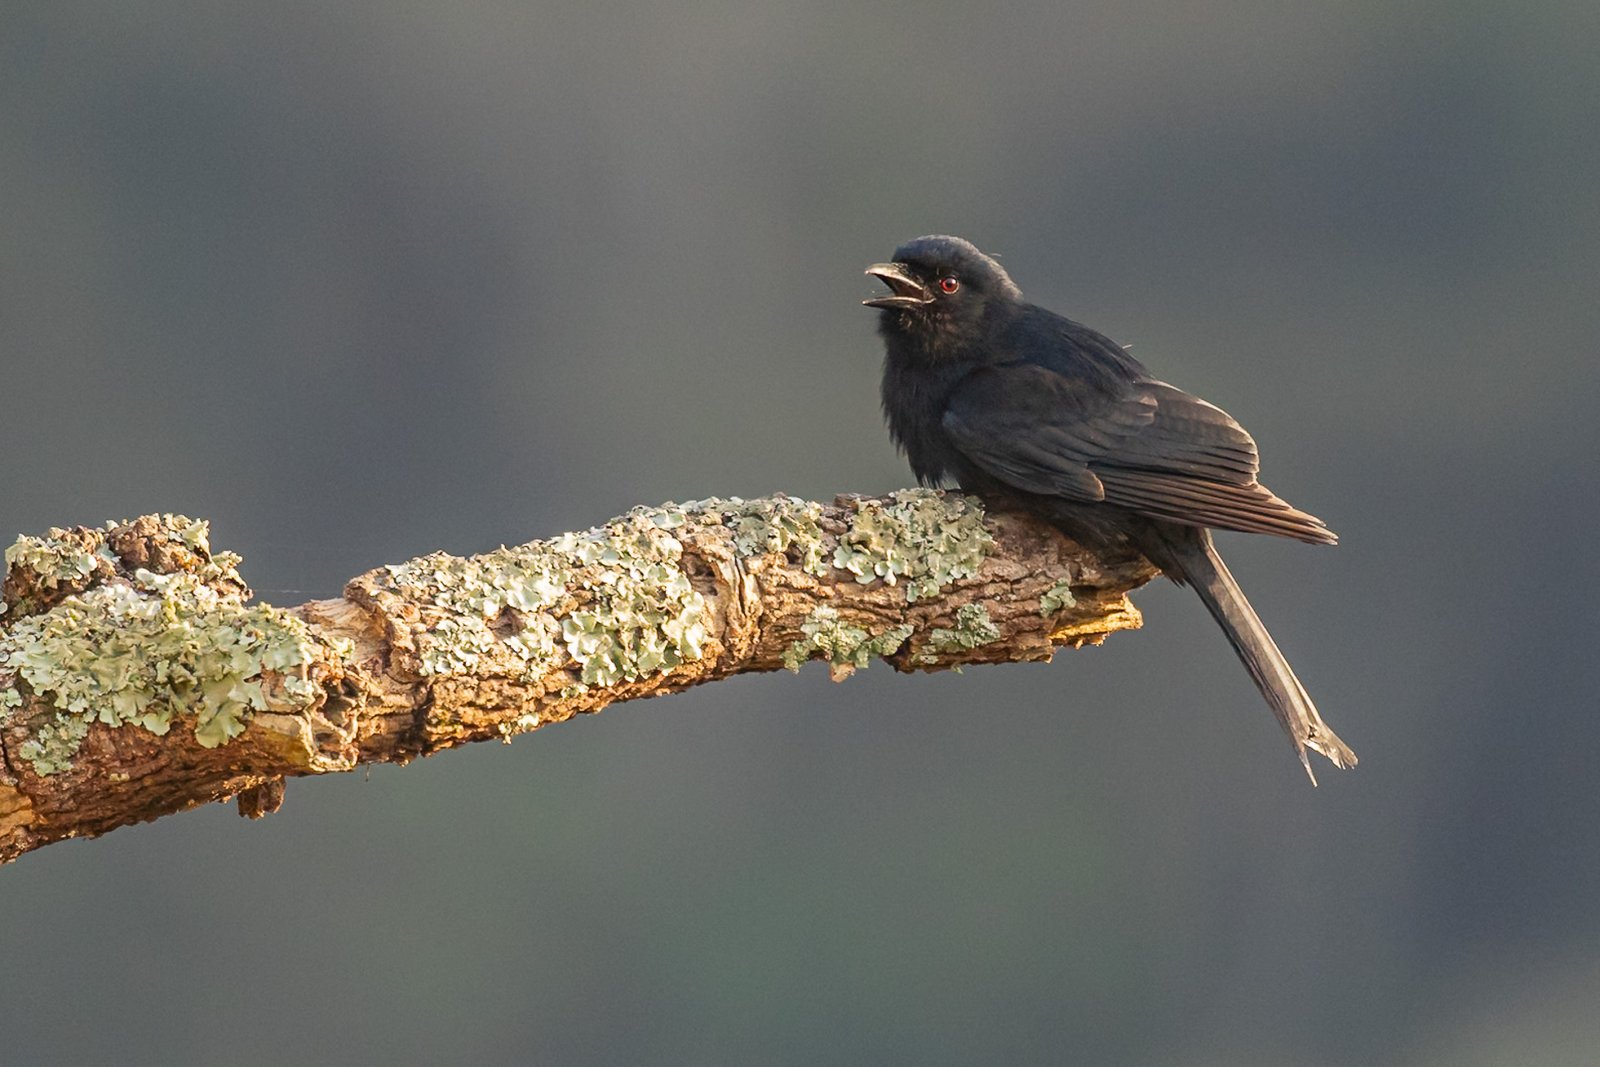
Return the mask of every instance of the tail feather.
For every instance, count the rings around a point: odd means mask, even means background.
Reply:
[[[1317,751],[1343,770],[1356,766],[1357,756],[1322,720],[1312,701],[1224,563],[1207,533],[1181,546],[1169,545],[1183,581],[1193,587],[1221,628],[1288,735],[1314,787],[1317,783],[1307,755],[1307,749]]]

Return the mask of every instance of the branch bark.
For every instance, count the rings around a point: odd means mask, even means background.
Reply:
[[[366,763],[407,761],[467,743],[508,738],[622,701],[666,694],[740,673],[776,670],[823,658],[837,681],[880,657],[902,672],[1050,658],[1056,646],[1089,644],[1141,623],[1126,594],[1156,574],[1140,556],[1101,559],[1029,517],[984,513],[974,499],[916,490],[880,498],[713,500],[636,511],[593,530],[468,558],[437,554],[367,572],[348,583],[342,597],[285,609],[252,603],[231,553],[211,551],[205,523],[169,515],[21,538],[8,552],[0,653],[0,863],[45,845],[236,797],[242,814],[257,818],[279,807],[287,777],[348,771]]]

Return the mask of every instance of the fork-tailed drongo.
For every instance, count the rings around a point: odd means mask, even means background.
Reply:
[[[872,265],[866,272],[887,284],[891,294],[863,301],[880,311],[879,331],[887,345],[881,397],[891,434],[923,484],[952,481],[996,507],[1037,514],[1085,546],[1101,552],[1139,551],[1173,581],[1193,587],[1224,632],[1283,726],[1314,784],[1306,749],[1316,750],[1342,769],[1354,766],[1357,758],[1327,725],[1214,548],[1210,528],[1278,535],[1323,545],[1337,540],[1319,519],[1295,509],[1258,483],[1258,449],[1249,434],[1224,411],[1150,375],[1124,348],[1088,327],[1027,302],[1001,265],[967,241],[949,236],[925,236],[901,245],[890,262]]]

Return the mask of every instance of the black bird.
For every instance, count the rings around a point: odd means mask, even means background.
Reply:
[[[1040,516],[1089,549],[1108,553],[1138,551],[1175,583],[1192,585],[1224,632],[1284,728],[1315,785],[1306,749],[1316,750],[1342,769],[1355,766],[1357,757],[1328,727],[1214,548],[1210,528],[1278,535],[1316,544],[1336,544],[1336,537],[1317,517],[1295,509],[1258,483],[1257,444],[1239,424],[1221,409],[1151,376],[1123,347],[1086,326],[1029,303],[999,263],[962,238],[936,235],[917,238],[897,248],[892,262],[874,264],[865,272],[886,282],[892,294],[863,301],[881,312],[879,330],[886,347],[881,399],[891,434],[921,483],[935,485],[951,480],[998,508],[1019,509]]]

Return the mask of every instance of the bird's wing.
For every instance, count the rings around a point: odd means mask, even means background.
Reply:
[[[1077,501],[1110,503],[1150,517],[1183,524],[1279,535],[1316,542],[1336,540],[1319,520],[1288,505],[1257,482],[1258,455],[1254,440],[1225,412],[1164,382],[1137,380],[1115,393],[1040,365],[1015,363],[982,367],[956,385],[947,404],[942,425],[963,454],[989,474],[1018,489]]]

